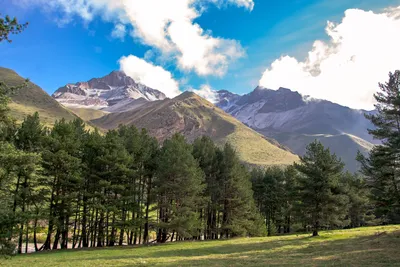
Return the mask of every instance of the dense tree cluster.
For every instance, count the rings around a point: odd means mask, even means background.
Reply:
[[[182,135],[176,134],[161,146],[144,130],[140,131],[133,127],[122,126],[103,135],[96,131],[85,130],[85,124],[79,119],[69,122],[61,120],[50,129],[42,127],[37,113],[27,117],[12,137],[12,143],[4,143],[1,148],[4,152],[0,159],[3,164],[1,193],[4,210],[11,210],[10,217],[18,221],[10,221],[4,232],[10,240],[17,240],[17,251],[21,253],[25,243],[31,241],[36,251],[61,248],[96,247],[181,240],[214,239],[243,235],[258,235],[262,225],[254,204],[249,174],[239,161],[234,150],[228,144],[221,150],[208,138],[204,137],[195,141],[194,145],[187,143]]]
[[[319,142],[315,141],[307,147],[307,153],[300,158],[300,162],[283,169],[276,167],[269,168],[264,171],[257,169],[252,170],[253,188],[256,202],[260,212],[264,217],[268,235],[276,233],[288,233],[298,230],[312,230],[315,237],[320,229],[331,229],[347,227],[359,227],[371,222],[372,218],[370,211],[369,201],[367,196],[368,190],[361,177],[343,171],[343,163]]]

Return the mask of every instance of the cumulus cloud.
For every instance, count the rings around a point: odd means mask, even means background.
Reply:
[[[164,56],[172,55],[177,59],[178,67],[183,70],[188,71],[194,71],[199,75],[212,75],[221,76],[226,73],[229,63],[243,56],[244,51],[240,44],[234,40],[213,37],[212,35],[202,29],[194,20],[202,14],[196,3],[201,0],[171,0],[167,1],[163,0],[122,0],[127,14],[134,29],[134,36],[139,39],[144,43],[152,46],[160,50]]]
[[[121,70],[131,77],[136,81],[154,89],[156,89],[164,93],[167,97],[171,98],[176,96],[180,94],[178,82],[175,80],[170,72],[159,66],[156,66],[144,60],[133,55],[129,55],[120,58],[119,62]]]
[[[193,92],[203,98],[208,100],[209,102],[214,103],[218,102],[218,96],[217,92],[210,87],[210,86],[205,84],[200,87],[200,89],[189,89],[189,91]]]
[[[245,55],[244,50],[238,41],[211,36],[211,32],[203,30],[200,25],[194,22],[202,13],[208,4],[215,4],[219,6],[224,3],[252,10],[254,6],[253,0],[134,0],[12,0],[18,2],[25,3],[25,5],[39,4],[47,9],[60,11],[64,15],[62,19],[64,23],[68,23],[74,16],[80,16],[86,22],[90,22],[95,16],[99,16],[108,21],[112,21],[117,25],[112,34],[119,37],[124,33],[122,25],[131,24],[133,28],[133,36],[142,42],[159,50],[164,58],[175,58],[179,68],[185,71],[193,71],[200,75],[208,75],[221,76],[226,73],[230,63]]]
[[[123,24],[119,24],[121,23],[117,24],[116,24],[111,34],[112,37],[116,39],[124,40],[127,33],[126,26]]]
[[[374,102],[373,94],[377,91],[379,82],[383,82],[387,80],[388,71],[393,71],[400,68],[400,55],[398,51],[400,46],[400,7],[387,9],[380,13],[355,9],[346,10],[343,20],[339,23],[328,22],[326,29],[329,41],[316,40],[306,59],[302,61],[287,55],[275,60],[264,73],[259,83],[262,86],[272,89],[277,89],[281,87],[291,88],[305,95],[329,100],[353,108],[372,109]]]

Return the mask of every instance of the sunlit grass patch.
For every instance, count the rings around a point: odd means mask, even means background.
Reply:
[[[48,252],[17,256],[9,260],[0,262],[1,266],[89,266],[205,266],[209,267],[216,266],[321,266],[400,266],[400,226],[384,226],[380,227],[369,227],[347,230],[325,231],[321,232],[321,236],[313,238],[308,234],[255,238],[240,238],[228,240],[173,243],[162,245],[131,247],[122,247],[95,249],[88,249]]]

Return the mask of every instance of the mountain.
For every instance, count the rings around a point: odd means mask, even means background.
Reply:
[[[138,99],[142,98],[147,101],[162,100],[166,98],[165,94],[157,90],[136,82],[124,73],[120,71],[114,71],[109,74],[101,78],[94,78],[86,82],[78,82],[74,84],[68,84],[58,89],[52,96],[59,102],[66,106],[71,107],[91,108],[95,109],[106,108],[114,105],[122,101],[133,99]]]
[[[43,90],[38,86],[31,82],[28,82],[26,87],[18,90],[11,96],[12,101],[9,105],[11,111],[11,115],[21,122],[27,115],[30,115],[37,111],[39,114],[43,123],[47,125],[52,125],[56,120],[60,120],[62,118],[69,120],[76,119],[75,115],[63,107]],[[26,81],[14,71],[10,69],[0,67],[0,80],[5,82],[8,86],[17,86],[22,84]]]
[[[160,141],[167,139],[177,132],[184,134],[189,141],[192,141],[198,137],[205,135],[210,136],[216,143],[223,144],[228,141],[234,146],[243,161],[253,165],[286,165],[291,164],[298,159],[298,157],[272,140],[267,139],[262,135],[247,127],[239,121],[204,99],[191,92],[185,92],[173,99],[167,99],[159,101],[148,102],[138,107],[125,112],[113,113],[92,121],[96,125],[105,129],[112,129],[121,124],[130,125],[134,125],[139,128],[145,128]]]
[[[358,163],[355,159],[358,150],[365,154],[373,147],[374,141],[366,130],[374,126],[363,116],[366,111],[360,110],[355,110],[324,100],[313,99],[282,87],[278,90],[271,90],[257,86],[255,90],[248,94],[242,96],[228,106],[224,102],[216,104],[229,113],[256,131],[268,137],[275,139],[281,144],[286,146],[297,154],[302,155],[305,153],[307,144],[317,139],[343,159],[346,164],[346,168],[351,171],[356,171],[358,167]]]
[[[217,90],[216,102],[217,102],[219,107],[223,109],[228,109],[234,104],[238,101],[241,96],[239,95],[226,90],[219,90],[218,92]]]

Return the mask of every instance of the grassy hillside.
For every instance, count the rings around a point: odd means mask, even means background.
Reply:
[[[223,241],[187,242],[150,246],[94,249],[47,252],[18,256],[8,261],[3,261],[3,266],[132,266],[228,266],[232,267],[239,266],[369,266],[400,266],[400,255],[397,251],[400,247],[400,226],[387,226],[383,227],[370,227],[347,230],[321,232],[321,236],[312,238],[308,234],[258,238],[243,238]]]
[[[258,133],[247,127],[236,119],[202,98],[190,92],[186,92],[175,98],[166,100],[149,103],[139,109],[121,113],[113,113],[92,121],[96,125],[105,129],[109,129],[116,128],[119,124],[134,125],[140,128],[145,128],[160,141],[170,137],[177,132],[184,134],[189,141],[192,141],[198,137],[205,135],[210,136],[213,140],[221,145],[228,141],[234,146],[242,160],[250,164],[265,166],[276,165],[287,165],[291,164],[299,158],[287,150],[274,144]]]
[[[109,113],[101,110],[90,109],[86,108],[80,108],[68,107],[67,109],[69,110],[82,119],[82,120],[87,121],[94,120],[102,117],[108,114]]]
[[[37,111],[40,115],[42,122],[47,125],[52,125],[57,120],[63,118],[71,120],[77,117],[74,114],[64,108],[56,101],[38,86],[30,82],[29,82],[27,86],[15,92],[12,96],[12,102],[10,105],[11,111],[11,115],[19,121],[22,121],[24,117]],[[24,83],[24,79],[12,70],[0,67],[0,79],[10,86],[16,86]]]

